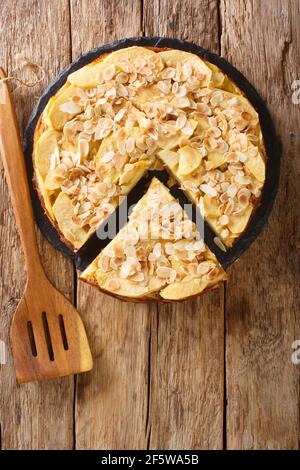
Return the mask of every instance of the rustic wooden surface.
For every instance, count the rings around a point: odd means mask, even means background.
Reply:
[[[6,341],[8,362],[0,367],[0,434],[2,449],[61,449],[116,448],[165,449],[169,448],[252,449],[265,448],[298,449],[300,435],[299,412],[300,406],[299,375],[300,367],[291,363],[292,341],[300,339],[299,258],[299,187],[300,107],[292,103],[291,83],[300,78],[299,37],[300,3],[296,0],[229,0],[185,0],[184,5],[178,0],[58,0],[3,0],[0,9],[0,64],[11,73],[16,65],[14,55],[21,50],[46,69],[46,79],[35,89],[17,89],[15,95],[20,124],[24,127],[33,105],[51,79],[68,63],[90,48],[118,38],[142,35],[163,35],[192,40],[226,57],[243,72],[266,100],[284,147],[280,192],[268,225],[255,243],[230,270],[230,280],[225,291],[220,289],[194,301],[174,306],[124,304],[99,293],[94,289],[76,280],[73,267],[39,235],[40,249],[46,271],[57,287],[73,300],[86,324],[95,361],[94,371],[86,374],[42,383],[16,386],[8,340],[8,330],[12,314],[23,290],[25,280],[24,265],[1,164],[0,183],[0,339]]]

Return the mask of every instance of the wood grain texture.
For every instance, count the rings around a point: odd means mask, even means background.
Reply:
[[[159,304],[157,317],[152,316],[151,331],[151,373],[150,402],[148,423],[149,433],[149,447],[155,449],[220,449],[223,445],[223,423],[224,357],[223,353],[224,339],[224,330],[223,287],[194,300],[183,303],[163,306]],[[144,5],[144,35],[162,35],[190,40],[218,53],[218,16],[217,1],[186,1],[183,9],[181,1],[151,1],[145,0]]]
[[[280,189],[272,215],[264,232],[238,263],[233,267],[227,293],[227,442],[230,449],[297,449],[299,445],[299,367],[291,363],[292,341],[300,338],[299,245],[300,191],[299,182],[300,172],[299,161],[300,133],[295,127],[300,118],[300,105],[292,104],[292,82],[300,77],[299,48],[300,40],[299,29],[300,5],[298,1],[270,1],[221,1],[222,40],[222,54],[232,62],[253,84],[265,100],[272,114],[283,145],[283,156]]]
[[[9,346],[8,334],[11,318],[23,291],[25,279],[24,263],[3,171],[1,163],[0,194],[1,203],[0,214],[0,251],[1,267],[0,302],[1,306],[0,329],[0,338],[6,342],[8,364],[1,366],[0,397],[0,416],[2,445],[2,449],[71,448],[73,444],[73,418],[72,414],[73,396],[73,378],[59,379],[43,383],[17,386]],[[14,94],[20,125],[24,126],[36,100],[50,79],[69,62],[69,35],[68,31],[69,17],[68,3],[64,0],[58,3],[47,1],[40,2],[35,0],[23,1],[5,1],[1,2],[1,24],[0,63],[10,74],[16,67],[15,54],[22,51],[35,62],[42,65],[46,71],[46,78],[38,87],[31,89],[19,88]],[[69,298],[73,297],[73,267],[43,239],[39,235],[42,260],[47,274],[57,287]],[[59,432],[54,431],[58,426],[59,422]]]
[[[76,449],[98,448],[111,449],[146,448],[147,441],[146,428],[148,397],[148,357],[150,322],[150,311],[156,307],[126,303],[114,299],[79,281],[77,296],[77,307],[86,319],[86,325],[91,342],[94,359],[94,370],[85,376],[77,376],[76,411]],[[139,1],[87,1],[71,0],[72,49],[74,58],[83,52],[101,44],[110,42],[117,38],[136,36],[141,33],[141,5]]]
[[[299,2],[295,0],[219,0],[187,0],[183,3],[178,0],[113,0],[59,0],[4,0],[1,4],[0,64],[10,72],[16,67],[14,53],[22,51],[46,69],[46,79],[35,89],[18,89],[15,93],[19,121],[23,127],[33,105],[51,78],[73,59],[93,47],[118,38],[142,35],[167,35],[193,41],[223,55],[245,74],[267,101],[284,147],[280,192],[268,225],[255,243],[231,269],[226,295],[226,398],[224,391],[224,291],[215,291],[191,302],[157,307],[124,303],[99,293],[94,288],[79,282],[77,293],[77,306],[87,327],[95,360],[95,371],[78,377],[75,407],[76,427],[73,420],[74,380],[70,378],[23,386],[16,386],[10,351],[8,348],[8,364],[0,367],[0,423],[3,448],[95,448],[210,448],[251,449],[267,448],[296,449],[299,444],[299,366],[291,364],[292,340],[300,338],[299,309],[299,249],[300,245],[299,164],[300,135],[296,127],[300,117],[300,106],[292,103],[291,82],[300,79],[299,44]],[[25,278],[21,251],[2,168],[0,163],[0,306],[0,339],[8,343],[8,331],[11,318],[23,290]],[[40,250],[47,275],[70,299],[73,295],[73,267],[39,235]],[[228,401],[225,419],[223,402]]]

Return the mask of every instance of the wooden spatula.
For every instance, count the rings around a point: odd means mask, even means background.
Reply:
[[[37,243],[33,216],[24,159],[13,102],[6,82],[0,82],[0,148],[16,221],[24,253],[27,272],[27,282],[24,294],[14,315],[11,328],[11,340],[17,380],[23,382],[42,380],[57,376],[61,376],[88,371],[94,366],[84,326],[75,308],[61,293],[54,288],[45,275],[40,259]],[[5,77],[4,72],[0,68],[0,78]]]

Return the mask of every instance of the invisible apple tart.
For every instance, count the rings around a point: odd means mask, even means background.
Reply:
[[[48,102],[36,126],[33,153],[36,186],[47,216],[58,230],[63,241],[74,251],[79,250],[116,208],[122,200],[150,170],[165,170],[184,192],[191,203],[199,208],[203,216],[225,247],[230,248],[244,232],[259,202],[265,179],[266,157],[258,114],[251,104],[229,77],[217,67],[194,54],[174,49],[149,48],[134,46],[109,53],[70,74],[65,84]],[[121,297],[178,299],[191,296],[217,284],[227,276],[214,255],[203,242],[198,231],[180,206],[162,183],[155,178],[131,215],[127,224],[102,251],[82,275],[83,279]],[[163,220],[160,213],[162,200],[166,207],[177,207],[170,220]],[[155,223],[151,218],[143,221],[143,215],[152,208],[159,216]],[[179,228],[190,226],[189,230],[179,233]],[[147,238],[143,231],[147,222]],[[163,236],[166,226],[169,234]]]

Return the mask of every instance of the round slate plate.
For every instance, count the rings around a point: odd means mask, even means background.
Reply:
[[[57,232],[45,213],[33,184],[33,171],[32,156],[34,132],[38,120],[48,101],[65,83],[69,74],[91,62],[103,54],[134,45],[178,49],[193,53],[206,60],[216,65],[229,76],[244,93],[258,113],[268,159],[267,164],[266,179],[263,190],[261,203],[251,219],[247,229],[234,245],[223,257],[222,262],[223,266],[227,267],[240,257],[260,233],[267,220],[272,208],[278,188],[280,169],[281,145],[276,135],[273,123],[269,113],[263,101],[253,87],[242,74],[223,58],[190,42],[171,38],[153,37],[144,37],[119,40],[92,50],[83,55],[63,70],[50,84],[44,92],[33,111],[24,135],[24,149],[34,213],[36,221],[42,233],[53,246],[74,261],[79,268],[85,267],[92,257],[89,253],[89,259],[84,259],[84,250],[74,254],[61,240]],[[99,253],[94,243],[95,250],[94,257]]]

